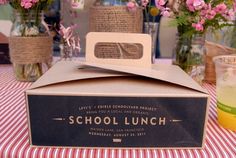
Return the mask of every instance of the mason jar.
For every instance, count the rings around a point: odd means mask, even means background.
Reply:
[[[47,25],[44,21],[44,17],[42,13],[35,13],[31,12],[22,14],[15,11],[15,18],[11,30],[9,41],[10,58],[13,65],[14,75],[15,73],[15,78],[19,81],[36,81],[44,72],[50,68],[52,60],[53,39],[50,35]]]
[[[205,34],[194,34],[190,37],[188,38],[180,36],[177,33],[176,38],[176,42],[175,47],[173,51],[173,64],[177,65],[187,73],[195,80],[199,83],[201,83],[204,78],[205,66],[205,57],[206,53],[205,42]]]

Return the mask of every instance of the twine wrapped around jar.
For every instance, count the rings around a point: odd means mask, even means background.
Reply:
[[[139,8],[135,11],[131,12],[129,12],[126,6],[93,6],[90,8],[89,25],[89,29],[90,31],[99,32],[113,32],[134,33],[142,33],[143,29],[143,15],[142,10],[143,9]]]
[[[52,52],[53,40],[51,36],[37,36],[35,37],[10,37],[9,40],[10,58],[12,63],[21,64],[44,63],[48,63],[47,62],[52,60]]]
[[[126,6],[93,6],[90,8],[89,19],[89,31],[92,32],[111,32],[134,33],[142,33],[143,29],[143,13],[141,8],[139,8],[135,11],[131,12],[129,12]],[[111,58],[134,59],[138,59],[142,57],[142,45],[133,43],[124,43],[120,44],[114,43],[98,43],[95,48],[95,54],[97,58]]]
[[[53,40],[51,36],[38,36],[30,37],[12,36],[10,37],[9,38],[9,42],[10,58],[13,65],[13,68],[15,76],[18,81],[35,81],[47,70],[51,67],[52,57],[52,52]]]
[[[222,45],[207,41],[206,41],[205,45],[207,50],[205,61],[205,76],[204,80],[209,83],[216,83],[216,79],[215,66],[212,59],[213,59],[213,57],[220,55],[226,55],[236,53],[236,49],[234,48],[227,47]]]

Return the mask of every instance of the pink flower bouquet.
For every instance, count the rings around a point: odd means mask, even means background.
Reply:
[[[127,7],[129,11],[135,11],[137,7],[141,6],[144,9],[145,17],[148,23],[149,21],[149,16],[152,16],[153,18],[153,22],[155,18],[159,13],[164,16],[167,17],[171,14],[168,13],[170,13],[169,11],[170,9],[164,6],[167,2],[164,0],[155,0],[155,5],[151,5],[151,1],[149,0],[129,0],[127,3]]]
[[[64,47],[61,56],[62,59],[69,59],[71,60],[74,55],[77,56],[78,56],[78,54],[81,50],[80,43],[80,39],[78,33],[76,33],[76,29],[78,28],[77,24],[71,25],[73,26],[66,27],[62,24],[60,24],[60,30],[57,32],[61,35],[62,39],[63,47]]]
[[[236,4],[236,0],[181,0],[177,2],[177,7],[173,7],[172,10],[173,11],[172,16],[176,18],[174,24],[178,26],[178,29],[179,33],[187,37],[189,37],[196,33],[200,33],[201,34],[205,33],[208,29],[215,30],[220,29],[226,26],[231,25],[230,22],[231,21],[235,20]]]
[[[205,33],[208,31],[214,31],[220,29],[224,27],[233,25],[232,21],[235,19],[235,6],[236,0],[179,0],[176,6],[171,8],[173,12],[172,15],[174,18],[174,25],[177,26],[178,32],[178,41],[176,41],[175,54],[172,54],[175,56],[174,63],[179,66],[198,82],[201,83],[204,77],[205,54],[207,53],[204,45],[205,43]]]
[[[0,0],[0,5],[10,4],[15,11],[15,12],[20,18],[20,23],[21,23],[18,31],[18,35],[21,36],[34,36],[38,35],[39,31],[40,30],[37,30],[38,27],[41,22],[40,20],[41,16],[41,12],[47,8],[53,1],[54,0]],[[32,22],[29,25],[29,19],[35,19],[30,21]],[[44,23],[45,27],[47,28],[46,24]]]

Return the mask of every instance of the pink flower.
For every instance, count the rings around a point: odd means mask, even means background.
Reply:
[[[71,2],[71,7],[74,9],[78,9],[80,7],[80,3],[78,2],[73,2],[75,1]]]
[[[21,6],[26,9],[29,9],[30,8],[35,4],[39,2],[39,0],[21,0]]]
[[[200,22],[202,25],[205,23],[205,19],[201,19]]]
[[[202,10],[200,13],[201,16],[205,18],[208,12],[208,10]]]
[[[205,4],[204,0],[193,0],[193,6],[195,10],[201,10],[205,5]]]
[[[161,15],[163,15],[165,17],[169,17],[170,15],[170,8],[164,8],[164,6],[161,10]]]
[[[8,0],[0,0],[0,5],[3,5],[9,2]]]
[[[80,40],[78,36],[77,37],[74,35],[74,30],[76,30],[78,26],[77,24],[71,26],[66,28],[64,25],[60,24],[60,30],[58,31],[59,33],[67,44],[69,46],[80,51],[81,47],[80,49]],[[75,37],[76,38],[78,39],[76,41]]]
[[[137,8],[137,3],[135,1],[131,1],[127,3],[127,7],[129,11],[135,11]]]
[[[23,1],[20,3],[22,4],[20,5],[26,9],[28,9],[32,7],[32,3]]]
[[[161,9],[163,5],[164,6],[166,2],[165,0],[164,0],[155,0],[155,4],[157,8]]]
[[[70,47],[71,46],[70,42],[70,38],[71,38],[73,34],[73,30],[72,27],[68,27],[66,28],[61,24],[60,23],[60,28],[59,33],[67,43]]]
[[[215,10],[213,10],[211,9],[211,5],[209,4],[210,5],[205,5],[203,9],[204,10],[201,10],[200,14],[202,17],[203,18],[209,19],[210,20],[214,18],[216,14]]]
[[[205,17],[210,20],[211,20],[215,17],[216,13],[214,10],[209,10],[206,15]]]
[[[71,45],[74,50],[78,50],[80,53],[81,49],[80,44],[80,40],[78,36],[76,40],[75,37],[72,37],[71,40]]]
[[[193,5],[194,1],[195,0],[187,0],[186,3],[187,6],[190,11],[194,12],[195,10]]]
[[[203,31],[204,29],[203,25],[199,22],[197,23],[193,23],[192,26],[193,27],[198,31]]]
[[[149,2],[149,0],[141,0],[141,3],[143,7],[146,7]]]
[[[202,16],[207,16],[205,15],[209,12],[207,11],[213,10],[211,8],[211,4],[209,4],[207,5],[206,3],[200,12],[201,17]]]
[[[227,10],[227,6],[223,3],[219,4],[214,8],[214,9],[216,13],[224,14]]]
[[[187,6],[190,11],[194,12],[196,10],[201,10],[205,5],[205,4],[204,0],[187,0],[186,3]]]
[[[203,10],[211,10],[212,8],[212,7],[210,3],[208,4],[205,3],[205,4],[202,9]]]
[[[234,13],[233,9],[231,9],[227,11],[221,16],[224,16],[227,20],[231,20],[231,21],[235,20],[235,11]]]

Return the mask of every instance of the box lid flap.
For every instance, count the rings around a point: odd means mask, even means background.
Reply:
[[[131,74],[126,74],[121,72],[105,70],[92,67],[84,66],[86,65],[81,65],[77,62],[71,61],[62,61],[58,62],[51,68],[42,76],[35,82],[31,85],[29,89],[33,89],[49,85],[55,84],[72,81],[85,79],[96,78],[108,77],[123,76],[129,75]],[[83,75],[79,75],[81,74],[82,71],[83,73]]]
[[[173,65],[167,65],[159,64],[153,65],[150,69],[138,67],[137,68],[128,66],[123,66],[113,65],[101,63],[79,62],[65,61],[61,61],[57,63],[35,82],[31,86],[29,89],[33,89],[54,84],[78,80],[89,79],[99,78],[106,77],[111,77],[126,76],[135,75],[142,76],[163,81],[173,84],[178,85],[192,89],[200,92],[207,93],[206,91],[182,70],[178,67]],[[99,69],[93,67],[95,67],[101,68]],[[79,75],[83,73],[83,75]],[[87,65],[87,67],[84,66]]]
[[[146,77],[163,81],[178,85],[189,88],[195,90],[205,93],[207,93],[208,92],[204,89],[186,73],[180,68],[177,66],[173,65],[159,64],[155,64],[150,68],[135,67],[119,65],[115,65],[100,63],[96,63],[85,61],[87,62],[83,62],[84,65],[87,65],[97,67],[104,69],[111,70],[119,72],[127,73]]]

